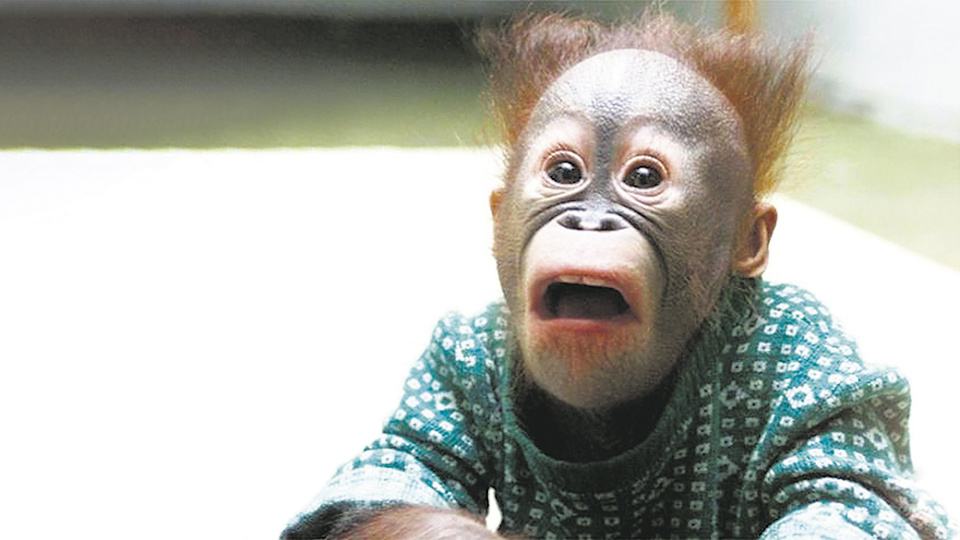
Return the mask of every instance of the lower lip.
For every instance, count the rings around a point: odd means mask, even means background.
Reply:
[[[607,319],[586,319],[534,317],[535,324],[541,325],[547,327],[552,331],[556,331],[576,333],[591,333],[610,332],[619,330],[633,323],[637,322],[635,318],[628,314],[626,314]]]

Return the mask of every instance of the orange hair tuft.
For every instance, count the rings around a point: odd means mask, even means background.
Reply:
[[[557,77],[578,62],[604,51],[628,48],[652,50],[672,57],[691,68],[713,84],[730,102],[742,121],[753,169],[753,191],[757,197],[773,191],[779,179],[784,155],[794,133],[797,116],[808,78],[809,42],[801,42],[785,49],[774,46],[757,33],[733,33],[724,30],[710,31],[678,22],[667,14],[645,15],[637,21],[609,25],[587,19],[555,14],[532,14],[519,17],[498,28],[481,30],[477,46],[490,64],[490,97],[495,121],[507,151],[508,164],[513,162],[512,152],[540,96]]]

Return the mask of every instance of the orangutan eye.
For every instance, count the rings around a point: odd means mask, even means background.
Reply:
[[[629,186],[640,189],[648,189],[658,186],[663,180],[661,173],[656,168],[645,165],[640,165],[630,170],[625,176],[624,183]]]
[[[550,166],[547,170],[547,176],[553,181],[558,184],[567,185],[571,185],[579,183],[583,177],[581,170],[577,165],[569,161],[560,161]]]

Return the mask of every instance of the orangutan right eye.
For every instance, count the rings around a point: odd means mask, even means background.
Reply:
[[[583,178],[582,172],[577,165],[569,161],[561,161],[550,165],[546,172],[548,177],[555,183],[563,185],[573,185],[579,183]]]

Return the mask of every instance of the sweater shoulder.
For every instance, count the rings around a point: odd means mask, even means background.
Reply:
[[[827,404],[861,401],[881,393],[907,394],[909,389],[906,379],[894,369],[871,364],[862,360],[857,344],[820,300],[807,290],[790,284],[759,282],[749,309],[731,326],[724,329],[718,366],[721,384],[748,385],[759,392],[757,397],[772,402],[785,398],[804,403],[825,400]]]
[[[755,291],[753,301],[725,336],[722,353],[736,359],[772,363],[772,373],[782,373],[796,371],[803,364],[815,362],[826,356],[862,365],[858,348],[854,339],[848,334],[826,306],[813,293],[794,285],[777,283],[759,282]],[[823,361],[823,368],[837,367],[833,363]]]

